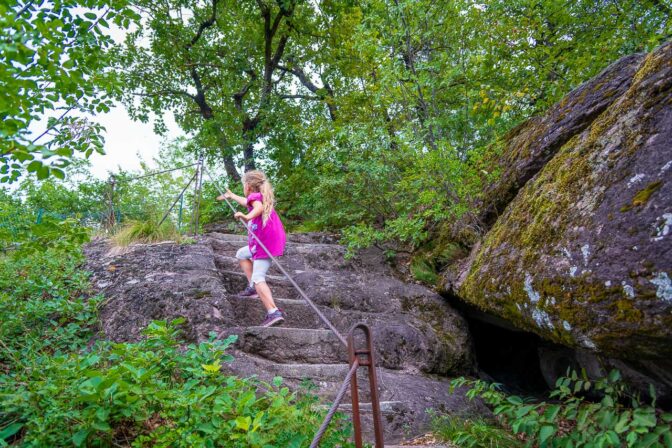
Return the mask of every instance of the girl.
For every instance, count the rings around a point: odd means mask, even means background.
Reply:
[[[265,280],[266,274],[272,263],[270,257],[258,243],[251,233],[257,236],[273,257],[282,256],[285,247],[286,237],[283,225],[274,208],[274,196],[272,186],[262,171],[254,170],[246,173],[243,177],[244,191],[245,197],[238,196],[228,189],[224,195],[219,196],[217,200],[232,199],[241,205],[247,206],[248,213],[236,212],[233,217],[237,219],[242,218],[249,226],[248,245],[239,249],[235,255],[240,261],[240,265],[248,280],[248,286],[240,295],[244,297],[260,298],[267,311],[266,317],[261,325],[265,327],[281,324],[284,320],[283,312],[277,308],[273,300],[271,291]]]

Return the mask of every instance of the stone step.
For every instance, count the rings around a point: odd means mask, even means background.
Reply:
[[[275,376],[282,376],[283,384],[300,393],[310,393],[319,396],[323,408],[329,408],[348,372],[349,368],[348,364],[282,364],[270,362],[264,359],[256,359],[234,352],[235,361],[228,369],[241,376],[257,375],[262,381],[270,382]],[[405,438],[408,428],[419,425],[413,404],[394,399],[396,383],[391,389],[379,385],[390,383],[384,380],[397,373],[378,368],[380,405],[384,426],[385,440],[397,442]],[[372,442],[374,437],[368,378],[365,367],[358,370],[359,393],[363,435],[365,440]],[[346,414],[351,414],[350,390],[348,390],[338,410]],[[422,415],[419,421],[426,426],[426,416]]]
[[[379,401],[383,431],[384,440],[393,443],[398,443],[406,438],[409,430],[412,426],[417,424],[417,418],[415,406],[411,403],[402,401]],[[374,432],[372,403],[360,402],[359,407],[363,440],[373,443],[375,438]],[[339,407],[339,411],[348,414],[352,415],[352,404],[343,402]]]
[[[425,434],[430,428],[430,417],[425,411],[430,408],[448,412],[467,412],[482,413],[488,411],[481,404],[467,400],[462,389],[453,394],[449,393],[449,379],[435,376],[423,375],[417,372],[393,370],[377,367],[379,397],[383,414],[386,441],[391,444],[398,443],[412,435]],[[255,375],[263,381],[271,382],[274,377],[281,376],[284,384],[301,393],[307,392],[317,395],[325,407],[329,405],[335,397],[349,369],[347,362],[322,361],[317,363],[313,358],[307,361],[270,360],[265,353],[251,353],[247,350],[253,345],[248,338],[242,345],[231,351],[234,361],[225,368],[231,372],[242,377]],[[261,330],[272,334],[266,340],[268,344],[281,333],[302,339],[316,340],[321,343],[325,340],[332,342],[331,349],[340,349],[339,343],[329,338],[329,332],[325,330],[307,330],[277,327]],[[370,400],[369,385],[366,368],[360,368],[358,372],[359,394],[362,405],[363,427],[365,439],[369,442],[373,442],[373,429],[370,419],[370,405],[364,404]],[[342,403],[341,412],[347,412],[350,407],[349,389]],[[259,327],[250,330],[247,336],[255,339],[259,336]],[[249,329],[238,329],[239,334],[244,334]],[[302,333],[309,333],[310,337],[305,337]],[[306,346],[314,348],[318,344],[310,345]]]
[[[252,327],[232,331],[239,336],[236,346],[239,350],[279,363],[301,363],[316,364],[345,363],[347,359],[347,350],[330,330],[320,329],[312,329],[285,327]]]
[[[285,314],[285,321],[283,326],[286,327],[313,329],[322,329],[326,328],[317,315],[308,305],[304,300],[296,299],[274,298],[275,303],[278,308],[282,309]],[[258,325],[264,318],[265,311],[260,299],[256,298],[234,297],[230,297],[229,302],[233,312],[236,325],[241,327]]]
[[[308,392],[319,397],[324,400],[330,400],[335,397],[348,371],[349,366],[345,363],[339,364],[312,364],[306,363],[284,364],[275,362],[235,350],[232,354],[236,360],[231,364],[227,365],[227,369],[238,376],[246,377],[257,376],[260,380],[270,383],[276,377],[282,377],[283,384],[301,393]],[[349,401],[349,391],[345,398]]]

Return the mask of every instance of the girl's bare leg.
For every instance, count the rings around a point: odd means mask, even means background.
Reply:
[[[247,259],[241,259],[240,261],[239,259],[240,265],[241,267],[246,276],[248,281],[248,285],[250,285],[253,268],[253,264],[251,260]]]
[[[277,308],[274,302],[271,291],[269,287],[266,282],[259,282],[254,285],[257,292],[263,304],[267,311],[267,312],[273,308]]]

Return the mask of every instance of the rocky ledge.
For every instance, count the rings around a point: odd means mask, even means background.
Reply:
[[[134,245],[122,250],[111,247],[106,240],[96,240],[85,248],[93,286],[107,297],[100,311],[103,332],[107,338],[118,341],[137,340],[150,320],[169,320],[179,317],[186,318],[185,333],[191,340],[204,340],[211,331],[223,337],[232,334],[239,335],[233,354],[236,360],[226,368],[244,377],[255,374],[266,380],[279,375],[293,388],[310,381],[317,386],[316,392],[328,405],[348,371],[346,350],[299,296],[285,277],[273,267],[267,277],[277,303],[288,315],[283,327],[260,328],[264,313],[260,300],[236,297],[246,282],[234,256],[237,249],[247,243],[243,236],[211,232],[200,237],[192,244],[163,243],[150,245]],[[343,248],[322,235],[291,236],[282,264],[338,329],[345,334],[354,323],[363,322],[371,327],[376,349],[381,403],[387,441],[392,443],[427,431],[429,420],[426,410],[431,408],[443,411],[477,409],[461,393],[449,394],[449,377],[472,372],[474,365],[466,322],[440,296],[420,285],[403,283],[394,277],[378,252],[366,252],[356,259],[346,262]],[[370,396],[363,385],[363,400]],[[363,404],[364,415],[371,405]]]

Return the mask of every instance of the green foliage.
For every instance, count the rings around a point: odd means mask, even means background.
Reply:
[[[215,340],[213,335],[209,341],[180,348],[178,325],[183,321],[177,320],[170,323],[154,322],[145,331],[146,338],[137,343],[98,343],[91,352],[54,354],[52,359],[37,369],[15,374],[10,379],[18,384],[15,389],[1,395],[4,423],[21,424],[21,441],[24,446],[109,446],[125,440],[132,441],[132,446],[206,446],[249,447],[278,446],[305,446],[324,413],[315,410],[313,401],[308,397],[300,398],[281,385],[280,377],[272,384],[261,383],[253,378],[243,379],[223,375],[220,371],[222,364],[233,359],[224,352],[235,339]],[[324,446],[333,446],[347,434],[337,425],[326,437]]]
[[[13,369],[30,367],[39,371],[39,360],[54,353],[82,348],[91,334],[90,327],[95,321],[95,308],[100,298],[85,299],[85,294],[88,289],[87,275],[78,268],[83,260],[80,252],[69,245],[54,247],[29,253],[11,252],[0,259],[0,342],[0,373],[12,373]]]
[[[552,447],[579,447],[594,448],[627,446],[639,448],[672,446],[672,414],[659,412],[655,407],[655,390],[651,386],[652,404],[646,404],[623,383],[619,370],[612,370],[607,377],[594,381],[588,380],[584,372],[580,375],[574,371],[559,379],[551,396],[558,401],[535,403],[516,396],[508,396],[499,390],[499,385],[459,378],[452,381],[451,388],[469,386],[467,396],[471,399],[479,397],[492,407],[494,414],[516,434],[524,434],[527,440],[527,446]],[[601,397],[600,401],[591,401],[585,397],[589,392]]]
[[[127,29],[131,18],[137,18],[137,14],[127,7],[127,2],[123,0],[108,2],[90,0],[49,2],[46,6],[39,2],[14,0],[0,4],[0,28],[3,32],[0,47],[0,160],[0,183],[14,182],[24,172],[35,174],[38,179],[45,179],[51,175],[61,179],[65,176],[64,169],[76,153],[89,157],[94,152],[103,153],[102,127],[85,116],[110,110],[112,103],[109,94],[120,86],[116,79],[105,74],[110,62],[104,51],[111,46],[112,40],[107,32],[112,24]],[[37,122],[42,122],[37,136],[31,134],[29,128]]]
[[[411,273],[415,279],[428,285],[436,285],[439,279],[439,277],[435,269],[430,260],[428,260],[420,256],[415,256],[411,261],[410,269]]]
[[[36,212],[41,209],[52,215],[59,215],[69,217],[77,217],[104,212],[107,207],[107,186],[105,182],[94,178],[90,172],[90,162],[85,159],[74,158],[67,169],[67,177],[63,180],[52,177],[44,180],[38,180],[32,177],[25,177],[20,181],[18,190],[22,198],[22,202],[27,209]]]
[[[431,424],[433,433],[440,439],[453,442],[460,447],[467,448],[478,448],[482,447],[497,448],[513,448],[522,447],[523,443],[510,434],[510,432],[502,428],[495,422],[491,422],[481,418],[466,418],[461,416],[443,415],[433,414]]]
[[[182,236],[173,223],[168,220],[164,221],[159,227],[159,218],[143,221],[128,221],[120,228],[116,232],[112,237],[113,242],[118,246],[123,247],[133,243],[154,243],[164,241],[172,241],[181,242]]]
[[[45,217],[37,224],[35,215],[26,211],[19,201],[5,200],[0,199],[0,249],[4,251],[11,249],[14,257],[22,257],[32,253],[52,249],[68,251],[77,248],[89,240],[90,233],[88,229],[81,226],[77,220],[73,219],[62,220],[50,217]]]
[[[670,35],[670,7],[658,2],[631,0],[623,2],[535,2],[494,0],[477,3],[469,0],[450,2],[404,0],[392,2],[368,1],[356,4],[332,2],[322,6],[320,18],[305,19],[304,29],[311,29],[312,41],[304,35],[291,36],[301,47],[288,63],[294,72],[312,70],[333,92],[321,102],[314,99],[297,101],[304,107],[300,116],[284,117],[282,132],[293,139],[294,157],[278,157],[270,150],[282,214],[293,220],[307,219],[325,229],[347,229],[344,240],[352,250],[374,244],[388,248],[413,250],[444,223],[459,219],[471,211],[482,190],[497,176],[487,158],[499,149],[492,142],[518,122],[542,111],[622,55],[653,48]],[[288,112],[280,104],[274,105],[278,114]],[[319,51],[307,47],[317,39]]]

